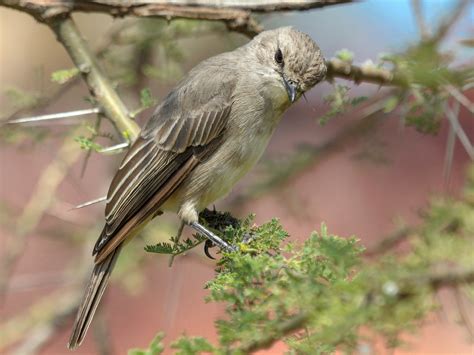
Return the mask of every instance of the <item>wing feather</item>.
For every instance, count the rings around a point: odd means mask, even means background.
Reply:
[[[232,108],[232,95],[236,82],[216,69],[216,75],[196,78],[206,71],[193,72],[189,74],[194,80],[184,80],[165,99],[144,127],[139,138],[134,143],[124,158],[109,188],[105,213],[106,222],[102,232],[94,248],[97,263],[105,259],[124,239],[132,229],[157,212],[160,206],[195,167],[203,156],[211,154],[217,145],[213,143],[219,140],[222,136]],[[209,90],[202,90],[202,82],[208,83]],[[154,201],[153,209],[149,205],[150,201]]]

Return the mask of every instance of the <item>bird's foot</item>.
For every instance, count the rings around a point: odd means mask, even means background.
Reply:
[[[230,252],[237,251],[237,247],[231,245],[222,239],[202,225],[197,222],[191,222],[189,225],[199,233],[205,237],[213,244],[218,246],[222,249],[228,252]],[[206,248],[209,248],[209,244],[208,247]]]

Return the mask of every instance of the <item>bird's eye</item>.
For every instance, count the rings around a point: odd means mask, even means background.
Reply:
[[[278,48],[276,52],[275,53],[275,59],[276,63],[281,64],[279,65],[283,64],[283,55],[280,49]]]

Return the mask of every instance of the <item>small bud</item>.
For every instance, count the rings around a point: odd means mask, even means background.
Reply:
[[[384,294],[388,296],[394,297],[395,296],[399,293],[399,289],[398,285],[394,282],[393,281],[389,281],[385,283],[382,288]]]

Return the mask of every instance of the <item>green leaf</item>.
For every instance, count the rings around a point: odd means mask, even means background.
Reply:
[[[128,355],[160,355],[162,354],[164,350],[164,346],[162,343],[162,341],[164,337],[164,333],[160,332],[153,339],[150,344],[148,349],[141,349],[137,348],[135,349],[131,349],[128,351]]]
[[[393,111],[397,106],[399,102],[399,100],[397,96],[391,96],[385,101],[384,110],[385,113],[389,113]]]
[[[189,338],[185,337],[181,337],[171,345],[172,348],[178,350],[175,354],[182,355],[193,355],[205,353],[210,353],[214,351],[214,347],[209,343],[207,339],[200,337],[195,337]]]
[[[155,103],[155,101],[152,96],[151,92],[149,88],[145,88],[141,90],[140,95],[140,101],[143,108],[148,108],[154,105]]]
[[[79,70],[78,69],[74,67],[74,68],[56,71],[51,74],[51,80],[56,83],[63,84],[70,80],[72,78],[79,74]]]
[[[103,149],[103,146],[95,142],[91,139],[83,136],[79,136],[74,138],[75,141],[79,143],[81,149],[89,151],[93,151],[97,152]]]
[[[345,62],[352,62],[354,58],[354,53],[350,51],[347,49],[342,49],[335,53],[337,58]]]

